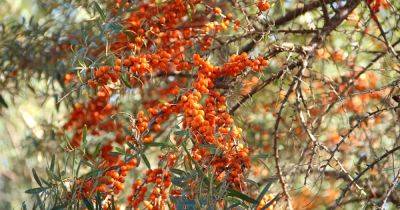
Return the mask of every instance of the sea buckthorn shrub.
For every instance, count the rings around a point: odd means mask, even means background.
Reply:
[[[399,57],[397,47],[399,34],[394,32],[398,22],[393,20],[385,22],[398,4],[387,1],[313,1],[302,3],[287,1],[150,0],[130,1],[117,0],[91,4],[99,29],[75,38],[83,42],[67,45],[76,53],[87,38],[93,42],[85,53],[74,57],[80,66],[63,75],[63,83],[69,91],[56,103],[62,103],[69,98],[72,105],[56,135],[61,140],[61,151],[73,157],[72,163],[52,160],[47,172],[50,181],[45,181],[34,172],[34,177],[40,186],[26,191],[37,196],[35,203],[61,208],[116,209],[291,209],[339,208],[346,204],[352,207],[399,205],[399,194],[393,191],[399,183],[398,158],[397,125],[399,97],[396,96],[399,82],[394,75],[398,73]],[[67,168],[56,174],[54,166]],[[384,63],[383,58],[394,59],[393,63]],[[377,179],[380,170],[391,172],[381,172],[382,179]],[[388,69],[373,69],[380,65]]]

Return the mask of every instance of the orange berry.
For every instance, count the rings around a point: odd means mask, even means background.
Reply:
[[[215,7],[214,9],[214,13],[219,15],[222,14],[222,10],[218,7]]]
[[[267,2],[264,2],[264,0],[259,0],[257,4],[258,9],[261,11],[265,11],[269,10],[270,6],[270,4],[267,0]]]
[[[146,143],[151,143],[153,141],[153,137],[149,136],[147,136],[143,138],[143,142]]]

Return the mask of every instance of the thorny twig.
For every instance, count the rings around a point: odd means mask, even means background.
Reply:
[[[344,197],[354,183],[356,183],[367,171],[371,169],[378,163],[384,159],[391,154],[396,152],[396,151],[400,149],[400,145],[386,152],[370,164],[368,164],[366,168],[359,173],[354,179],[354,180],[349,183],[342,191],[341,195],[339,197],[336,201],[334,206],[331,208],[329,209],[336,209],[341,203]]]
[[[279,111],[277,112],[277,116],[274,127],[273,135],[273,149],[274,153],[275,165],[277,171],[276,173],[279,179],[283,193],[287,200],[289,209],[293,209],[290,196],[287,192],[286,185],[279,162],[279,158],[278,139],[279,139],[278,134],[278,130],[281,118],[282,112],[288,100],[290,95],[296,88],[299,83],[299,79],[294,79],[291,84],[283,100],[280,105]],[[307,67],[308,57],[307,55],[306,58],[303,60],[302,67],[298,72],[296,75],[297,78],[301,77],[302,73],[305,69]]]

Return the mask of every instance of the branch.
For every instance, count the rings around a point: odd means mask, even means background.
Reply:
[[[308,12],[318,8],[319,7],[325,3],[331,3],[337,1],[335,0],[326,0],[326,2],[320,1],[315,1],[305,5],[301,8],[296,9],[288,12],[283,16],[279,18],[274,21],[274,26],[277,27],[281,26]],[[246,45],[241,49],[239,54],[245,52],[249,52],[254,48],[256,44],[256,40],[257,40],[261,39],[262,35],[263,34],[258,34],[255,38],[251,40],[251,42]]]
[[[373,59],[372,59],[366,67],[364,67],[362,71],[358,72],[356,76],[350,80],[349,81],[345,88],[338,94],[338,96],[335,101],[332,101],[324,111],[324,112],[315,119],[312,124],[314,125],[315,124],[319,122],[322,118],[324,116],[331,110],[334,106],[344,95],[353,85],[358,78],[362,75],[370,68],[374,65],[375,61],[376,62],[383,57],[386,53],[387,52],[383,52],[379,54]],[[400,44],[400,39],[399,39],[392,45],[395,46],[399,44]],[[314,130],[318,129],[318,127],[317,126]]]
[[[388,108],[380,109],[379,109],[371,113],[369,113],[366,115],[357,120],[357,123],[350,128],[344,136],[342,136],[340,141],[336,144],[335,148],[331,151],[331,155],[330,156],[326,161],[326,163],[322,168],[326,169],[328,165],[330,165],[331,160],[334,159],[335,154],[339,149],[339,148],[344,142],[351,134],[353,131],[361,125],[361,123],[370,118],[380,114],[384,112],[385,111],[387,111],[398,108],[396,107],[386,107]],[[353,180],[354,182],[354,179]]]
[[[276,173],[279,179],[283,193],[287,200],[289,209],[293,209],[292,205],[290,200],[291,200],[286,188],[286,184],[279,163],[279,159],[278,138],[278,130],[281,119],[282,112],[288,100],[291,93],[296,89],[303,71],[306,69],[308,60],[309,58],[307,55],[304,59],[302,63],[302,67],[298,72],[292,82],[287,93],[286,94],[282,102],[281,103],[279,110],[277,114],[277,118],[275,122],[273,134],[273,146],[275,165],[276,169]]]
[[[240,108],[241,105],[243,104],[254,95],[270,84],[272,82],[280,78],[284,75],[285,71],[285,69],[281,69],[277,74],[273,75],[266,80],[261,83],[251,90],[251,92],[245,96],[230,109],[229,112],[230,115],[234,115],[235,111]],[[297,67],[301,64],[301,62],[297,62],[288,66],[286,69],[291,70]]]
[[[347,192],[353,184],[357,182],[367,171],[371,169],[378,163],[384,159],[391,154],[395,152],[400,149],[400,145],[388,151],[378,158],[373,162],[370,164],[362,171],[345,187],[340,196],[336,201],[335,205],[331,208],[329,209],[336,209],[341,203],[343,199]]]
[[[383,210],[385,209],[385,204],[393,191],[397,186],[398,182],[399,184],[400,178],[400,169],[399,169],[391,185],[392,185],[388,190],[385,195],[382,203],[380,209]]]
[[[324,27],[321,29],[321,33],[316,35],[311,41],[308,47],[301,47],[302,53],[309,54],[309,59],[313,58],[315,53],[315,49],[322,44],[326,36],[327,36],[346,19],[349,14],[358,6],[361,0],[355,0],[349,2],[344,6],[340,10],[335,16],[330,19],[330,21],[326,22]],[[269,84],[276,79],[281,77],[285,70],[280,70],[277,75],[271,77],[265,81],[260,85],[255,87],[249,94],[245,96],[236,104],[232,107],[229,113],[232,114],[246,101]],[[276,49],[271,51],[267,57],[267,59],[279,53],[281,49]],[[289,66],[288,69],[291,70],[301,65],[302,62],[296,62]],[[318,5],[321,3],[318,1]],[[295,52],[299,52],[297,49]],[[310,8],[315,8],[314,6]],[[298,11],[303,11],[302,9]],[[290,12],[287,14],[291,14]]]
[[[387,50],[391,52],[394,56],[400,60],[400,58],[398,54],[396,52],[393,47],[388,40],[385,33],[383,28],[377,17],[375,13],[372,9],[370,5],[366,1],[366,4],[370,12],[371,16],[373,20],[376,24],[385,42],[385,44],[387,48]]]

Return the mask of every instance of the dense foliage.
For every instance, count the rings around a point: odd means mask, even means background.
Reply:
[[[282,209],[400,208],[400,152],[399,95],[400,50],[400,2],[385,0],[318,0],[302,1],[232,0],[228,1],[210,0],[57,1],[35,1],[37,9],[30,20],[2,15],[0,50],[0,104],[3,112],[17,103],[20,92],[28,91],[54,105],[37,110],[43,117],[54,111],[59,120],[52,118],[34,129],[23,147],[25,157],[45,156],[46,163],[31,165],[34,186],[23,191],[32,196],[22,204],[22,208],[45,209]]]

